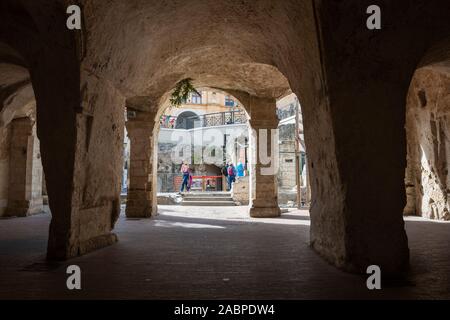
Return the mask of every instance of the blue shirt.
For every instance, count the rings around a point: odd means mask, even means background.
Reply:
[[[237,174],[239,177],[243,177],[244,175],[244,166],[240,161],[237,166]]]

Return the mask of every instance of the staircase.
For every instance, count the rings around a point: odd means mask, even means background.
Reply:
[[[189,193],[185,193],[182,195],[183,199],[181,203],[182,206],[236,206],[231,196],[231,192],[191,192]]]

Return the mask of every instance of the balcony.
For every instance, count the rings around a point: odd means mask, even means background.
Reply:
[[[173,116],[161,116],[160,121],[161,128],[170,129],[183,129],[202,128],[220,126],[238,124],[246,124],[248,120],[244,111],[229,111],[225,112],[213,113],[197,116],[183,117],[182,120],[177,117]],[[192,123],[193,126],[180,125],[180,123]]]

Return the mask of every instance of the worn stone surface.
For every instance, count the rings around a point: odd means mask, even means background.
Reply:
[[[0,221],[0,298],[7,299],[255,299],[450,299],[448,276],[450,272],[450,266],[447,262],[450,252],[450,223],[430,221],[417,217],[406,217],[406,228],[410,242],[412,267],[404,282],[382,283],[382,290],[367,290],[366,277],[341,272],[319,257],[309,246],[309,218],[306,211],[290,211],[275,219],[250,218],[245,207],[216,208],[192,207],[187,212],[184,207],[162,206],[159,215],[153,219],[130,220],[123,213],[116,226],[116,232],[120,240],[118,244],[66,262],[46,264],[41,258],[45,255],[49,215],[39,215],[24,219],[11,219]],[[73,263],[82,268],[82,290],[68,291],[65,285],[67,279],[66,268]]]
[[[233,183],[233,186],[231,191],[233,200],[234,201],[239,205],[248,205],[250,197],[249,192],[250,187],[249,184],[249,176],[244,176],[246,177],[241,177],[237,178],[235,183]]]
[[[4,128],[0,128],[0,216],[3,216],[7,207],[8,200],[9,180],[9,161],[10,139],[10,130],[9,126]]]
[[[295,140],[280,140],[279,151],[280,152],[279,159],[279,165],[278,180],[279,188],[286,189],[291,189],[295,187],[297,183],[296,179],[295,148]]]
[[[39,142],[36,136],[34,121],[29,118],[20,118],[12,121],[11,126],[11,139],[9,151],[9,169],[8,180],[3,180],[2,183],[8,181],[8,196],[7,207],[4,216],[25,216],[41,212],[43,208],[42,189],[42,167],[40,159]]]
[[[155,161],[157,149],[157,135],[154,134],[155,128],[155,113],[147,112],[135,111],[135,117],[129,118],[126,124],[129,140],[130,138],[130,157],[129,180],[126,215],[130,218],[148,218],[157,215],[157,192],[156,188],[157,178],[157,162]],[[130,108],[129,112],[134,112]]]
[[[251,196],[249,213],[251,217],[278,217],[281,213],[278,204],[278,186],[277,175],[279,168],[279,163],[278,159],[279,155],[277,130],[278,126],[278,119],[276,115],[276,101],[273,99],[266,99],[251,97],[249,105],[250,107],[250,125],[252,130],[249,141],[250,146],[250,162],[251,166],[250,173],[251,188],[249,192]]]
[[[408,163],[406,179],[406,184],[408,199],[404,213],[420,215],[431,219],[450,220],[450,177],[449,173],[450,167],[450,63],[449,65],[433,66],[422,68],[416,71],[408,95],[406,128],[408,140]]]

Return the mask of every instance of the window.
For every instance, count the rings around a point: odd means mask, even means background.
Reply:
[[[191,99],[191,103],[194,104],[200,104],[202,103],[202,99],[201,95],[199,95],[195,93],[193,93]]]
[[[225,106],[232,107],[234,107],[235,103],[234,98],[233,100],[230,96],[226,96],[225,99]]]

